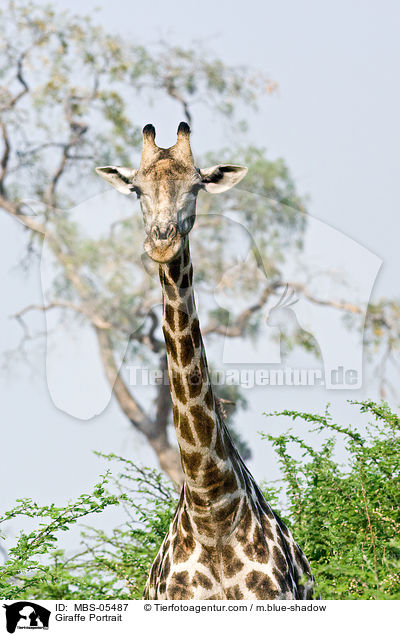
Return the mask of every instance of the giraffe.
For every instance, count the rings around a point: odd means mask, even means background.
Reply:
[[[189,233],[194,225],[197,195],[201,189],[215,194],[230,189],[246,175],[247,168],[235,165],[217,165],[203,170],[195,167],[190,145],[190,129],[187,123],[180,122],[175,145],[167,149],[159,148],[155,142],[155,128],[149,124],[143,128],[143,147],[139,169],[113,166],[96,167],[97,173],[123,194],[136,193],[140,200],[146,234],[144,248],[148,255],[158,263],[163,300],[163,329],[167,352],[169,381],[173,407],[174,424],[180,451],[184,482],[176,512],[151,569],[144,592],[144,599],[219,599],[312,599],[314,580],[307,560],[284,523],[271,509],[237,451],[225,425],[223,413],[212,387],[193,292],[193,271],[189,247]]]

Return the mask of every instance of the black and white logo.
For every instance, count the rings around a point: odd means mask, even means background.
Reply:
[[[8,633],[13,634],[16,629],[48,629],[49,621],[51,611],[33,602],[27,601],[19,601],[11,604],[4,604],[6,615],[6,626]]]

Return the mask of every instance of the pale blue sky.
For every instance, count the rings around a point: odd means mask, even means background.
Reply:
[[[163,38],[177,44],[190,46],[196,39],[206,39],[211,51],[230,64],[246,64],[264,72],[279,83],[279,94],[263,99],[258,113],[249,114],[249,140],[267,147],[270,157],[285,157],[301,194],[310,194],[309,212],[319,219],[340,230],[384,260],[373,295],[397,296],[399,263],[398,181],[400,136],[399,44],[400,6],[396,1],[339,1],[322,3],[317,1],[215,2],[133,2],[129,0],[100,1],[56,0],[60,8],[87,13],[99,5],[98,20],[109,29],[146,45]],[[2,398],[3,454],[0,477],[3,484],[9,483],[1,508],[10,506],[17,496],[30,496],[44,502],[56,499],[60,502],[87,490],[102,469],[101,463],[90,455],[91,449],[113,451],[147,463],[155,459],[113,404],[99,417],[84,424],[55,409],[47,389],[43,356],[37,358],[33,377],[23,365],[1,374]],[[365,396],[376,397],[376,384],[365,382],[362,392],[350,393],[288,388],[266,393],[256,389],[247,394],[251,409],[240,418],[242,435],[247,436],[255,452],[251,467],[258,479],[276,477],[276,466],[265,442],[259,443],[257,431],[266,427],[261,411],[285,408],[321,410],[329,400],[337,414],[349,421],[350,413],[344,399]],[[17,341],[19,329],[8,316],[30,302],[41,302],[39,272],[22,273],[16,266],[23,252],[22,230],[3,214],[0,218],[1,313],[0,344],[3,351]],[[200,152],[226,144],[216,120],[203,112],[196,123],[193,144]],[[181,114],[175,106],[155,107],[148,113],[158,128],[159,145],[170,145]]]

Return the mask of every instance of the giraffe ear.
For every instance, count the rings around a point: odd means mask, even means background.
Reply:
[[[246,174],[249,168],[241,166],[228,164],[222,164],[199,170],[202,178],[202,182],[206,190],[211,193],[220,193],[228,190],[235,186]]]
[[[126,167],[112,166],[96,167],[96,173],[109,183],[120,192],[124,194],[130,194],[135,191],[133,181],[138,171],[138,170]]]

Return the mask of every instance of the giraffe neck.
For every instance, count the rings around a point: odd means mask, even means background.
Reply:
[[[243,489],[243,479],[240,459],[228,433],[218,408],[211,383],[195,303],[192,284],[193,271],[190,256],[188,238],[178,258],[168,263],[160,265],[160,277],[163,294],[163,328],[167,353],[169,379],[173,406],[174,422],[185,478],[185,492],[189,505],[202,508],[211,506],[211,501],[215,509],[221,503],[238,497],[238,490]]]

